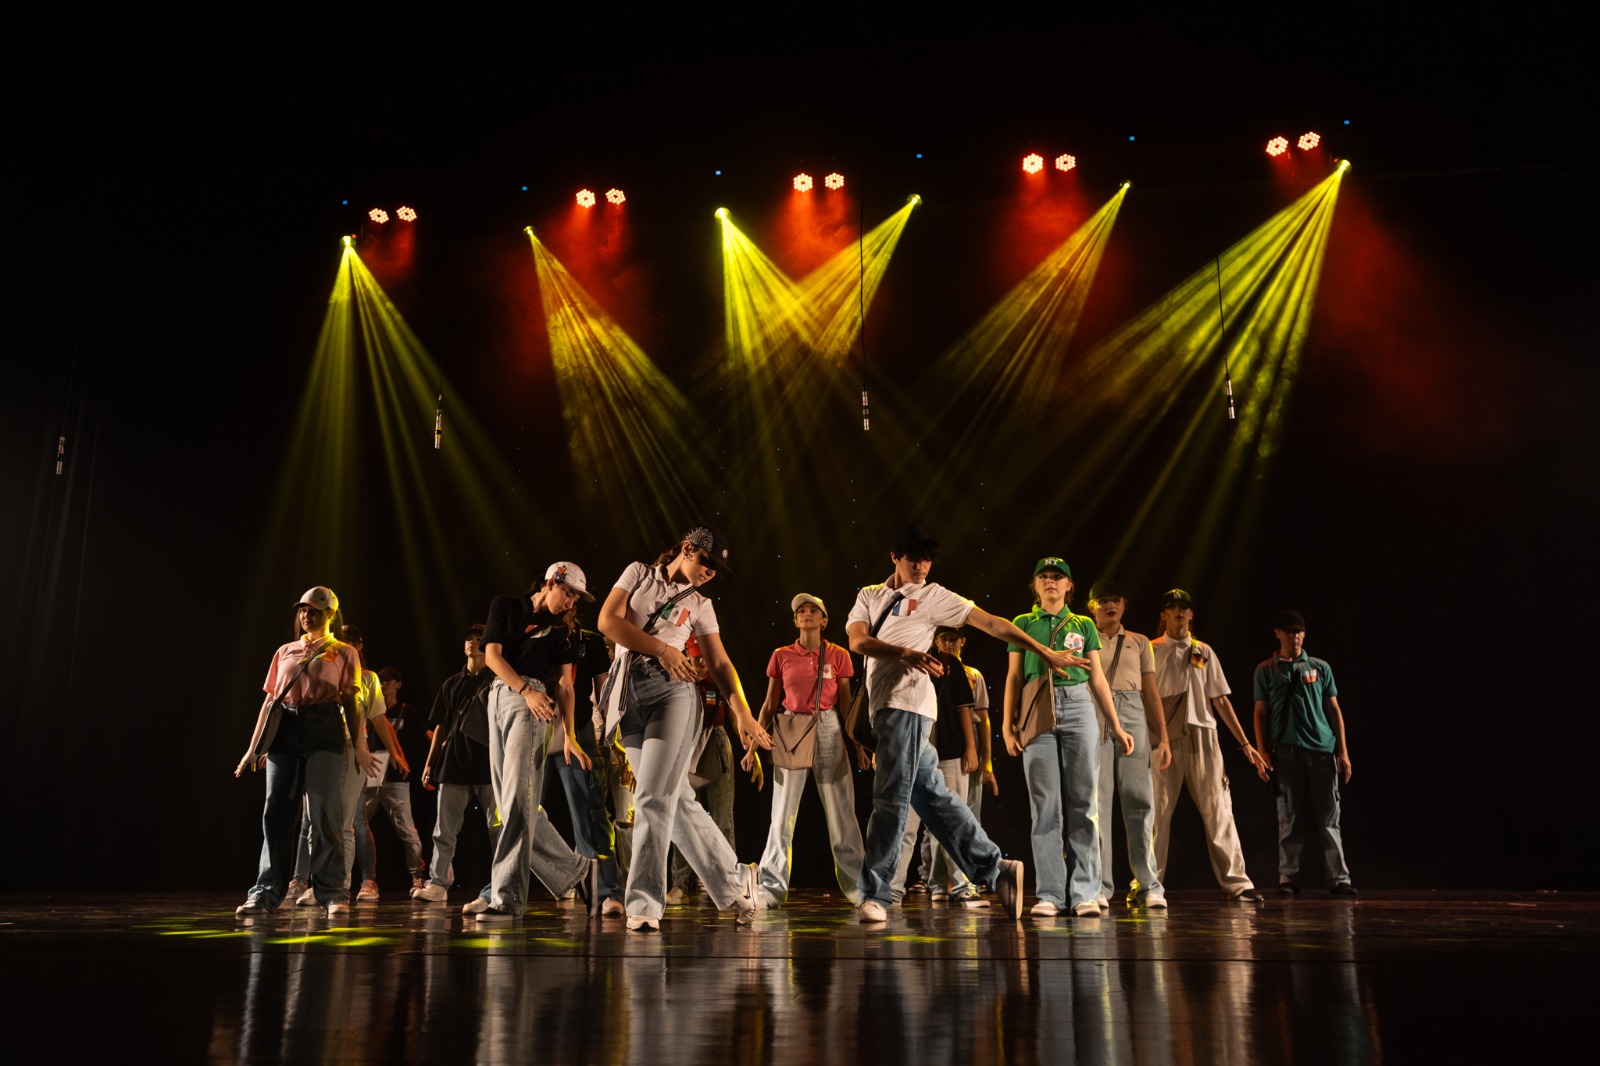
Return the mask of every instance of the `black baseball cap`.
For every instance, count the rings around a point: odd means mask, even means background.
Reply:
[[[1303,632],[1306,628],[1305,619],[1298,610],[1289,609],[1281,612],[1277,615],[1273,628],[1288,631],[1299,630]]]
[[[1126,596],[1120,585],[1110,579],[1102,579],[1094,583],[1089,592],[1089,601],[1102,602],[1109,600],[1126,600]]]
[[[694,528],[682,536],[681,540],[689,543],[709,556],[714,566],[718,571],[730,573],[734,572],[729,562],[729,547],[725,535],[718,528],[701,525]]]
[[[1174,588],[1167,591],[1162,597],[1162,609],[1175,605],[1193,609],[1193,602],[1191,597],[1184,589]]]
[[[921,524],[912,522],[901,526],[894,535],[891,545],[891,552],[896,555],[905,555],[921,550],[937,551],[941,543]]]

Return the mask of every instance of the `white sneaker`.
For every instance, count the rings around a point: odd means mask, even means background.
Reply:
[[[734,902],[736,913],[736,922],[741,925],[751,924],[762,907],[764,902],[759,885],[759,869],[756,863],[742,865],[743,892]]]
[[[479,914],[489,909],[489,903],[481,895],[475,897],[461,908],[462,914],[468,916]]]
[[[327,906],[326,914],[330,920],[334,920],[348,918],[349,914],[349,904],[343,901],[335,901]]]
[[[601,904],[600,915],[601,919],[610,919],[621,918],[625,916],[624,905],[616,898],[608,898]]]
[[[283,899],[292,903],[298,900],[300,896],[310,890],[310,883],[304,879],[295,878],[290,881],[286,888]]]
[[[642,914],[628,916],[625,927],[630,931],[637,932],[659,932],[659,919]]]
[[[675,906],[685,903],[686,895],[683,889],[678,887],[674,887],[667,892],[664,901],[665,905]]]
[[[1101,910],[1097,902],[1091,901],[1085,901],[1074,906],[1074,916],[1082,918],[1092,917],[1097,918],[1101,916]]]
[[[952,897],[952,903],[967,909],[985,909],[991,906],[990,901],[979,896],[975,893],[968,893]]]
[[[1106,895],[1102,894],[1097,898],[1097,904],[1102,913],[1107,913],[1111,910],[1111,905]]]
[[[1145,894],[1143,901],[1143,905],[1148,909],[1157,909],[1164,910],[1168,908],[1168,904],[1165,895],[1160,891],[1150,891]]]
[[[420,887],[413,889],[411,896],[413,900],[421,902],[444,902],[448,900],[448,889],[444,886],[428,882]]]
[[[1036,917],[1053,917],[1059,914],[1060,909],[1053,901],[1040,899],[1030,910],[1030,914]]]
[[[265,916],[271,913],[271,908],[266,907],[258,898],[250,897],[234,911],[237,916],[243,918]]]
[[[362,883],[356,897],[356,902],[378,902],[380,897],[379,890],[375,880],[365,879]]]
[[[869,899],[863,901],[859,908],[859,920],[863,923],[876,923],[887,922],[887,913],[883,905],[875,900]]]
[[[313,888],[307,887],[294,901],[296,906],[316,906],[318,905]]]

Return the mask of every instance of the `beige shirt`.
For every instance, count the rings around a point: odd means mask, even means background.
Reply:
[[[1119,625],[1116,631],[1109,634],[1101,632],[1100,660],[1112,692],[1138,692],[1142,690],[1142,675],[1155,673],[1155,664],[1149,638],[1127,630]],[[1117,645],[1119,634],[1123,639],[1122,651],[1113,674],[1112,668],[1113,661],[1117,656]]]

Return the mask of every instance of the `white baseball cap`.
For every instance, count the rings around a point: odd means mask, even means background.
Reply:
[[[595,602],[595,597],[587,591],[585,573],[576,563],[562,561],[551,564],[544,575],[546,581],[553,579],[566,585],[588,602]]]

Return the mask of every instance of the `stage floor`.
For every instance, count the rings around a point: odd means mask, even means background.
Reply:
[[[955,910],[915,897],[882,927],[861,926],[839,899],[809,892],[744,928],[704,906],[669,908],[660,935],[629,934],[618,921],[589,920],[575,907],[542,901],[521,924],[485,931],[459,915],[465,893],[448,904],[411,904],[398,889],[393,900],[354,907],[351,920],[332,924],[311,908],[240,923],[231,912],[243,895],[0,896],[0,967],[9,1061],[78,1060],[113,1054],[155,1061],[325,1061],[884,1064],[1132,1062],[1172,1063],[1437,1061],[1451,1053],[1477,1060],[1586,1046],[1600,953],[1600,897],[1588,895],[1376,894],[1339,902],[1319,892],[1251,907],[1180,892],[1165,917],[1116,907],[1111,918],[1003,921],[990,912]]]

